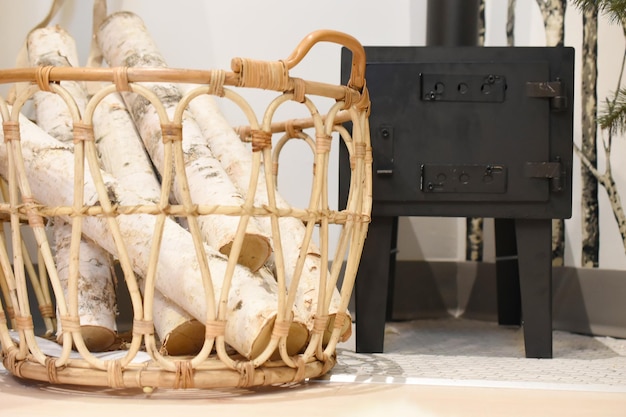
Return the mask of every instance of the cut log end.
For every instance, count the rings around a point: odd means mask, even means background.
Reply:
[[[345,342],[349,339],[352,334],[352,325],[351,321],[348,315],[348,319],[344,320],[340,333],[339,342]],[[326,328],[323,335],[323,346],[328,345],[334,329],[336,315],[332,314],[329,318]]]
[[[290,356],[296,355],[304,350],[309,338],[309,332],[306,326],[302,323],[292,321],[287,338],[287,351]],[[258,357],[264,350],[269,343],[271,338],[274,320],[273,320],[265,326],[259,334],[252,346],[250,358]],[[271,359],[274,360],[280,359],[280,355],[277,350],[273,355]]]
[[[262,235],[250,234],[246,234],[243,243],[240,255],[238,260],[238,264],[248,267],[252,272],[256,272],[263,266],[270,256],[272,252],[271,245],[268,238]],[[229,256],[232,248],[232,242],[231,242],[221,247],[219,251],[224,255]]]
[[[205,326],[199,321],[194,319],[180,325],[174,329],[164,338],[161,350],[162,352],[172,356],[195,355],[202,349],[205,339]]]
[[[113,346],[116,341],[116,333],[110,329],[102,326],[84,325],[80,327],[83,340],[89,351],[94,352],[101,352],[106,351]],[[62,343],[63,339],[63,335],[61,332],[57,337],[57,343]]]

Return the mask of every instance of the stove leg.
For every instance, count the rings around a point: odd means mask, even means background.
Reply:
[[[514,219],[494,219],[495,235],[496,265],[497,301],[498,323],[501,325],[510,325],[521,326],[521,300],[519,276],[518,255],[516,242],[515,223]]]
[[[519,268],[523,324],[526,358],[552,358],[552,347],[552,253],[551,249],[552,233],[552,219],[515,219],[515,225],[519,258]]]
[[[357,276],[355,284],[356,334],[356,351],[360,353],[383,353],[385,324],[387,316],[387,308],[390,283],[393,283],[393,276],[395,268],[396,239],[398,218],[374,216],[369,226],[367,238],[365,242]]]

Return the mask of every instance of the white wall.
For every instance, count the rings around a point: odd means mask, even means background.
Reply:
[[[424,43],[424,13],[426,1],[399,0],[388,3],[362,0],[301,2],[278,0],[227,2],[187,0],[108,0],[109,12],[124,10],[135,12],[142,18],[169,65],[178,68],[230,69],[230,60],[236,56],[269,60],[285,59],[307,34],[318,29],[335,29],[351,34],[366,45],[407,45]],[[15,67],[16,58],[27,33],[47,14],[52,0],[0,0],[0,27],[4,41],[0,46],[0,68]],[[281,179],[279,186],[283,195],[293,204],[301,206],[308,202],[307,187],[312,169],[311,156],[298,143],[287,147],[280,161]],[[306,79],[336,84],[340,82],[340,46],[332,44],[318,44],[291,74]],[[66,5],[52,22],[60,24],[74,36],[82,63],[86,62],[91,41],[92,19],[91,1],[66,0]],[[267,105],[270,95],[252,91],[247,97],[260,116]],[[334,168],[330,185],[331,205],[336,205],[337,187],[337,163],[335,159],[331,164]],[[240,113],[225,104],[224,111],[234,125],[246,123]],[[304,117],[303,113],[298,113],[288,117]]]
[[[354,36],[365,45],[425,45],[426,0],[396,0],[385,2],[369,0],[320,0],[313,2],[278,0],[203,1],[191,0],[109,0],[109,11],[131,10],[143,18],[170,66],[176,67],[229,69],[231,57],[238,56],[271,60],[285,58],[305,35],[316,29],[327,28],[344,31]],[[399,259],[464,259],[465,219],[402,218],[399,239]],[[0,31],[3,41],[0,45],[0,68],[12,67],[25,35],[47,12],[51,0],[0,0]],[[618,25],[609,25],[604,18],[600,25],[599,97],[604,97],[615,88],[620,59],[624,51],[624,38]],[[338,83],[340,78],[339,46],[324,44],[315,48],[292,75],[318,81]],[[91,36],[91,1],[68,0],[66,6],[54,22],[65,26],[76,38],[81,56],[86,60]],[[623,246],[606,199],[606,194],[601,188],[601,267],[624,269],[626,265]],[[520,46],[541,46],[545,44],[542,20],[535,0],[517,0],[516,44]],[[566,262],[572,266],[580,263],[580,207],[579,163],[574,164],[574,217],[567,221]],[[487,0],[487,26],[486,45],[491,46],[505,45],[506,0]],[[577,87],[580,82],[580,46],[582,31],[580,13],[570,4],[566,17],[566,45],[577,47]],[[617,183],[622,194],[626,193],[626,170],[617,168],[620,164],[616,155],[625,155],[624,142],[620,137],[615,143],[613,166]],[[281,191],[297,203],[306,200],[298,183],[306,180],[308,173],[301,173],[300,181],[290,180],[281,182]],[[296,151],[281,160],[281,169],[297,172],[301,164]],[[485,258],[493,259],[492,225],[487,221]],[[251,99],[255,107],[261,108],[262,95]],[[579,143],[580,125],[575,122],[575,140]],[[237,117],[225,108],[227,115],[237,124]],[[578,116],[580,109],[577,97],[575,111]],[[337,196],[336,188],[330,191],[330,196]]]

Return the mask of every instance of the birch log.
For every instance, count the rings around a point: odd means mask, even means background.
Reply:
[[[114,177],[122,186],[148,201],[158,203],[160,195],[160,186],[136,129],[134,123],[121,98],[117,94],[106,96],[96,108],[93,117],[94,134],[103,169]],[[154,295],[153,306],[153,319],[156,331],[162,343],[162,350],[172,355],[189,355],[197,353],[202,347],[205,338],[204,325],[181,308],[170,301],[157,290]],[[140,289],[145,286],[141,282]]]
[[[94,114],[94,128],[103,168],[114,175],[128,189],[150,197],[148,200],[158,201],[160,186],[156,179],[132,121],[121,101],[109,95]],[[192,354],[200,350],[204,341],[203,325],[157,291],[154,300],[154,319],[155,329],[163,344],[164,350],[173,355]],[[74,41],[68,33],[58,26],[36,30],[31,36],[30,56],[34,59],[40,57],[37,64],[46,65],[73,65],[77,60]],[[51,94],[37,94],[35,100],[39,98],[52,108],[56,103],[61,111],[57,114],[53,112],[37,112],[41,127],[50,127],[49,134],[68,142],[72,141],[71,119],[62,100]],[[56,246],[56,257],[59,263],[67,268],[67,260],[61,258],[69,255],[69,234],[66,238],[61,234],[55,233],[58,239]],[[68,82],[70,91],[77,102],[80,110],[84,110],[87,94],[80,84],[75,82]],[[71,229],[58,222],[62,230],[71,233]],[[80,259],[96,259],[86,253]],[[100,292],[93,292],[107,294],[106,288],[102,288]],[[102,279],[97,279],[100,284],[108,281]],[[62,269],[63,275],[68,273],[67,269]],[[38,105],[38,110],[48,106]],[[91,305],[82,307],[88,309]]]
[[[229,298],[226,307],[225,341],[242,355],[249,358],[257,356],[265,347],[270,338],[276,317],[277,295],[276,283],[260,274],[254,274],[246,267],[237,266],[232,279]],[[25,166],[25,172],[35,199],[40,203],[51,207],[72,205],[73,181],[67,174],[73,167],[72,148],[52,138],[25,117],[20,117],[21,145]],[[166,218],[156,271],[155,287],[199,320],[204,321],[207,316],[207,307],[200,269],[191,235],[174,221]],[[150,249],[156,221],[155,216],[146,214],[118,215],[117,220],[126,249],[135,271],[144,276],[148,268]],[[98,216],[83,217],[83,233],[114,256],[118,255],[106,218]],[[208,261],[217,302],[222,286],[227,263],[225,256],[206,245],[204,248]],[[123,188],[110,176],[103,172],[104,182],[113,204],[123,205],[151,204]],[[288,351],[292,354],[302,350],[309,335],[305,327],[293,322],[287,338]],[[85,205],[93,205],[99,202],[92,177],[87,170],[84,183]],[[0,174],[7,178],[7,146],[0,145]],[[0,137],[4,142],[4,132]]]
[[[78,272],[78,314],[80,318],[82,335],[86,346],[93,351],[105,350],[115,342],[116,324],[116,305],[112,263],[109,254],[92,241],[83,238],[79,245]],[[70,66],[78,63],[75,41],[59,26],[37,29],[30,33],[27,40],[28,55],[31,66]],[[71,144],[73,139],[72,128],[72,117],[66,103],[58,95],[48,92],[37,92],[34,97],[35,110],[37,122],[42,129],[61,141]],[[56,221],[52,226],[55,239],[55,255],[59,276],[67,300],[69,293],[71,226],[63,221]],[[62,82],[62,87],[66,89],[73,95],[79,108],[84,108],[86,99],[79,84],[72,81]],[[58,320],[57,341],[61,342],[63,332],[60,319]],[[64,175],[71,178],[74,172],[70,169]]]
[[[183,148],[190,193],[195,204],[231,206],[240,206],[245,203],[241,194],[233,185],[219,163],[204,142],[202,135],[195,121],[185,112],[183,119]],[[147,67],[166,67],[165,61],[149,37],[141,19],[130,12],[119,12],[111,15],[103,23],[97,33],[98,43],[107,62],[112,66]],[[124,93],[123,97],[137,126],[146,148],[156,167],[161,171],[164,165],[161,129],[158,116],[153,106],[145,99],[136,94]],[[205,240],[223,253],[229,254],[239,221],[239,216],[209,215],[198,218]],[[254,271],[258,270],[265,262],[271,254],[270,240],[267,234],[263,234],[253,218],[249,222],[241,253],[238,262]],[[157,95],[166,108],[171,117],[182,96],[174,84],[162,83],[142,83]],[[180,185],[174,180],[174,193],[177,200],[182,201],[182,193]]]

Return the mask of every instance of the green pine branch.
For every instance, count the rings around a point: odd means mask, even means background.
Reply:
[[[613,134],[622,134],[626,132],[626,88],[621,88],[615,93],[613,97],[607,99],[605,107],[602,113],[598,118],[598,123],[603,130],[608,130]]]
[[[601,14],[606,14],[610,21],[614,23],[620,23],[626,22],[626,0],[574,0],[574,4],[581,10],[586,11],[596,10]]]

